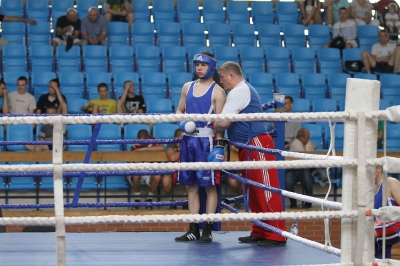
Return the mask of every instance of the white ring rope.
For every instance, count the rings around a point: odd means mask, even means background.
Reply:
[[[333,160],[343,160],[343,157],[341,156],[333,156],[321,155],[304,153],[294,152],[282,151],[281,155],[284,157],[288,157],[301,159],[312,160],[328,160],[326,159]]]
[[[338,202],[329,201],[326,199],[321,199],[310,196],[300,194],[293,192],[288,191],[286,190],[282,190],[282,195],[286,197],[289,197],[294,199],[303,201],[320,205],[325,208],[341,210],[342,208],[342,203]]]

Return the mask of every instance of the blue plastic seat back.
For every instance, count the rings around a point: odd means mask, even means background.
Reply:
[[[175,130],[179,128],[179,125],[170,123],[155,123],[153,127],[153,136],[158,139],[173,139]]]
[[[122,127],[118,124],[102,124],[97,138],[99,140],[118,140],[122,139],[121,128]],[[100,151],[121,151],[121,144],[109,144],[111,145],[103,144],[98,144],[97,146],[97,150]]]
[[[32,125],[20,124],[16,124],[18,125],[8,125],[7,128],[6,141],[33,141],[33,130]],[[7,145],[7,150],[12,151],[27,151],[27,149],[22,145]]]
[[[90,140],[92,135],[92,125],[86,124],[75,124],[73,125],[67,125],[67,140]],[[68,145],[67,148],[68,151],[87,151],[88,147],[88,145]]]

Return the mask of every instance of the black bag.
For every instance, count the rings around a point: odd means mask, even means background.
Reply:
[[[345,61],[345,68],[350,71],[355,72],[361,72],[364,65],[362,61],[357,60],[353,60],[351,61]]]
[[[343,37],[339,36],[338,36],[334,38],[330,41],[329,46],[331,48],[336,48],[341,50],[345,48],[346,47],[346,43]]]

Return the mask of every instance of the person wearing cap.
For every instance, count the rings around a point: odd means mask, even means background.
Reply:
[[[81,30],[81,22],[78,16],[78,12],[73,8],[69,8],[66,14],[58,18],[56,24],[56,37],[54,37],[52,41],[53,51],[56,55],[56,47],[59,45],[66,45],[70,48],[73,45],[80,45],[81,43],[79,38]]]
[[[247,82],[243,77],[241,68],[236,62],[228,61],[221,65],[220,69],[220,80],[224,89],[229,92],[221,114],[244,114],[263,113],[261,101],[259,95],[252,85]],[[274,142],[268,132],[264,121],[245,121],[237,122],[221,121],[214,124],[214,132],[220,132],[227,129],[228,136],[231,141],[242,143],[261,148],[274,149]],[[248,200],[252,213],[279,213],[283,211],[281,195],[252,186],[243,191],[248,191]],[[240,237],[238,240],[243,243],[257,243],[258,246],[265,247],[277,247],[286,245],[286,238],[278,234],[254,224],[250,236]],[[279,189],[279,182],[276,168],[269,169],[254,169],[242,170],[242,176],[259,183]],[[276,161],[275,155],[247,149],[241,148],[238,155],[240,161]],[[284,220],[269,220],[263,222],[281,230],[286,231]]]
[[[209,52],[203,52],[194,56],[193,63],[197,80],[185,83],[182,89],[181,95],[176,114],[217,114],[221,113],[226,97],[224,90],[216,84],[213,77],[216,67],[216,61],[213,54]],[[224,160],[224,148],[220,145],[214,145],[213,140],[215,136],[221,139],[223,138],[223,132],[215,132],[212,128],[212,122],[202,121],[184,121],[180,124],[184,132],[180,146],[180,162],[219,162]],[[190,214],[199,214],[200,208],[199,188],[204,188],[207,194],[206,207],[207,214],[216,213],[218,202],[218,195],[216,186],[219,182],[218,172],[210,170],[180,170],[177,177],[180,184],[187,185],[188,189],[188,206]],[[203,243],[212,241],[212,222],[207,222],[200,238],[199,223],[190,223],[188,231],[182,236],[175,238],[175,241],[187,241],[198,240]]]

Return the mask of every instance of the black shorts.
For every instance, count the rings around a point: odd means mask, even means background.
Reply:
[[[393,73],[394,67],[389,65],[387,62],[377,62],[375,67],[373,67],[370,69],[374,72],[389,73]]]
[[[124,16],[112,15],[112,20],[110,21],[116,22],[114,21],[119,22],[127,22],[127,20],[126,16]]]

